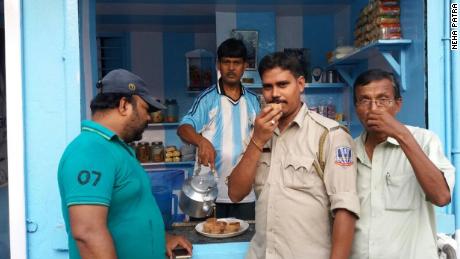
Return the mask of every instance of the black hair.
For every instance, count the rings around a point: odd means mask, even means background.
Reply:
[[[353,98],[355,105],[357,101],[356,96],[356,88],[364,86],[369,84],[372,82],[387,79],[391,81],[393,87],[395,100],[396,99],[401,99],[400,87],[399,84],[392,73],[385,71],[381,69],[370,69],[360,74],[355,81],[354,85],[353,86]]]
[[[136,101],[134,97],[133,99],[133,95],[128,94],[112,93],[98,93],[92,100],[90,104],[91,114],[93,115],[98,111],[100,111],[117,108],[122,98],[126,98],[127,102],[128,102],[134,105],[136,104]]]
[[[263,57],[259,64],[258,69],[259,74],[261,78],[264,73],[268,70],[273,69],[278,67],[283,70],[287,70],[291,72],[294,76],[296,78],[303,76],[304,72],[302,66],[297,58],[293,55],[289,55],[283,52],[274,52]]]
[[[217,51],[218,59],[218,61],[220,61],[225,57],[242,58],[245,62],[247,59],[247,50],[242,40],[237,39],[233,38],[229,38],[220,44]]]

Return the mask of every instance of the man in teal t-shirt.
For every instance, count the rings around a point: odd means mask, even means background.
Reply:
[[[122,69],[110,71],[98,84],[100,92],[91,102],[92,120],[82,122],[82,133],[66,148],[59,165],[58,178],[63,214],[69,238],[70,259],[89,258],[124,258],[129,259],[164,258],[166,252],[170,257],[172,249],[178,246],[184,247],[191,253],[192,245],[184,237],[165,234],[163,221],[158,207],[151,192],[150,182],[144,170],[137,160],[134,151],[126,143],[140,139],[150,117],[149,110],[157,110],[165,107],[154,100],[149,94],[144,81],[130,72]]]

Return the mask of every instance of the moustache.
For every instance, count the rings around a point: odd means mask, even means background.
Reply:
[[[278,99],[272,99],[270,103],[277,103],[278,104],[283,103],[287,104],[287,101]]]

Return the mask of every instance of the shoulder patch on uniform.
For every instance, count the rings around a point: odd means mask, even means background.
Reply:
[[[351,166],[353,163],[353,156],[352,151],[350,147],[342,146],[341,147],[337,147],[335,153],[335,164],[342,166]]]
[[[334,120],[330,119],[320,115],[317,113],[312,111],[308,111],[308,115],[317,123],[329,130],[330,130],[339,126],[339,123]]]

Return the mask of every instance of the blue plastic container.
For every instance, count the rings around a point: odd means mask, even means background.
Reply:
[[[150,179],[152,189],[152,193],[162,214],[164,223],[167,229],[170,229],[173,222],[180,222],[184,220],[185,216],[184,214],[179,214],[178,199],[177,195],[180,191],[182,187],[184,180],[184,170],[153,170],[147,172]]]

